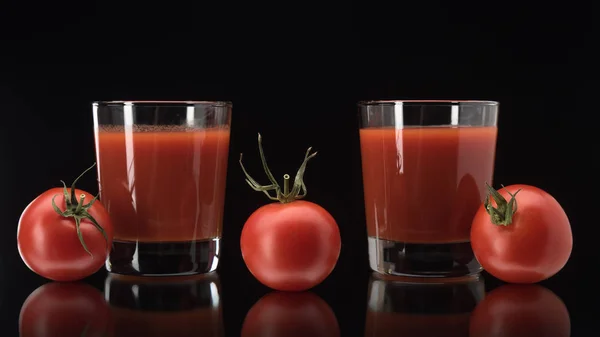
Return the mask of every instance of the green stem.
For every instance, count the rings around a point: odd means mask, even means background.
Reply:
[[[491,223],[495,225],[508,226],[512,223],[514,215],[517,211],[517,204],[516,195],[521,191],[520,189],[514,193],[507,192],[511,197],[509,201],[508,201],[496,190],[488,184],[486,184],[489,193],[484,200],[484,206],[487,212],[490,216]],[[496,203],[496,207],[493,206],[489,197]]]
[[[84,204],[85,198],[85,194],[80,194],[80,199],[76,207],[75,212],[77,213],[81,213],[82,208]],[[72,191],[74,190],[73,188]]]
[[[284,175],[284,182],[283,191],[268,167],[262,146],[262,137],[259,132],[258,137],[258,142],[259,152],[263,168],[271,184],[269,185],[261,185],[249,175],[242,162],[242,154],[240,154],[239,163],[246,177],[246,181],[253,190],[265,193],[269,199],[278,201],[282,203],[287,203],[304,198],[307,193],[307,189],[303,179],[304,174],[308,161],[316,156],[317,152],[311,153],[312,148],[308,148],[303,161],[295,177],[291,190],[289,184],[290,176],[287,174]],[[275,191],[275,197],[270,193],[271,191]]]
[[[96,165],[95,161],[91,166],[81,173],[73,182],[71,186],[71,189],[74,190],[76,184],[82,176],[96,166]]]
[[[283,193],[285,196],[289,195],[289,182],[290,178],[289,174],[284,174],[283,178],[284,180],[284,184]]]

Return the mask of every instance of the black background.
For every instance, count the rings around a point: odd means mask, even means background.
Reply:
[[[398,9],[372,5],[311,8],[304,4],[280,3],[275,5],[239,3],[179,6],[163,3],[138,6],[99,2],[95,4],[6,2],[0,10],[0,138],[0,168],[5,189],[0,195],[0,305],[6,336],[16,335],[19,307],[30,292],[46,281],[30,272],[19,258],[16,246],[16,228],[20,212],[36,195],[64,180],[70,181],[94,161],[91,102],[97,100],[231,100],[234,104],[223,243],[224,254],[219,269],[223,290],[226,332],[236,336],[248,308],[268,290],[253,279],[242,262],[238,243],[242,225],[251,212],[269,201],[261,194],[249,189],[237,164],[239,153],[244,151],[247,168],[262,181],[255,134],[261,131],[272,171],[278,176],[295,172],[308,145],[320,152],[309,165],[305,178],[309,191],[308,199],[325,207],[337,220],[344,243],[337,268],[327,280],[313,290],[334,308],[344,336],[363,331],[368,277],[356,101],[366,99],[482,99],[500,101],[499,133],[494,181],[503,184],[524,183],[539,186],[555,196],[570,217],[574,238],[573,256],[562,272],[543,284],[563,299],[571,314],[573,333],[590,329],[595,305],[594,279],[586,273],[596,269],[597,195],[596,132],[597,106],[593,89],[597,62],[593,54],[593,7],[585,4],[493,5],[422,2]],[[82,179],[80,188],[97,192],[95,177],[91,174]],[[101,288],[106,273],[102,271],[88,280]],[[488,276],[490,288],[500,284]]]

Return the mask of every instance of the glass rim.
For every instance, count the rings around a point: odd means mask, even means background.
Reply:
[[[165,101],[157,100],[113,100],[111,101],[96,101],[92,102],[92,105],[97,107],[100,106],[121,106],[125,105],[140,106],[185,106],[202,105],[206,105],[222,107],[232,107],[232,101],[219,101],[197,100],[163,100]]]
[[[418,105],[427,106],[466,106],[470,105],[477,106],[499,106],[499,101],[483,100],[437,100],[433,99],[427,100],[410,100],[367,100],[359,101],[356,105],[365,107],[368,106],[403,105],[420,106]]]

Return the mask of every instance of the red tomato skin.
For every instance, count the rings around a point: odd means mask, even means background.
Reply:
[[[259,282],[273,289],[283,291],[301,291],[312,288],[323,281],[333,270],[338,260],[341,248],[341,241],[339,229],[335,220],[325,209],[318,205],[307,201],[299,200],[285,204],[279,203],[268,204],[256,210],[248,219],[243,228],[240,239],[242,256],[249,270]]]
[[[98,337],[107,336],[110,329],[111,316],[109,308],[101,292],[95,288],[85,283],[63,283],[51,282],[43,285],[31,293],[22,305],[19,317],[19,333],[21,337],[68,337],[75,336]]]
[[[18,250],[22,259],[29,269],[41,276],[56,281],[74,281],[82,279],[96,273],[104,264],[112,245],[113,227],[107,211],[98,199],[88,211],[103,228],[109,239],[107,243],[102,235],[89,220],[82,220],[80,228],[85,242],[92,256],[85,251],[78,238],[74,219],[61,216],[54,211],[51,201],[54,196],[56,205],[64,212],[65,204],[62,188],[53,188],[41,194],[28,205],[21,215],[18,226],[17,233]],[[91,201],[94,196],[84,191],[76,189],[77,201],[82,193],[86,196],[84,203]]]
[[[508,192],[513,194],[520,190],[516,197],[518,209],[514,215],[512,224],[505,226],[492,224],[483,204],[474,217],[471,229],[471,242],[474,254],[483,268],[493,276],[505,282],[527,284],[536,283],[552,276],[559,272],[566,264],[571,254],[573,243],[572,231],[568,218],[560,204],[548,193],[536,187],[525,185],[510,185],[498,191],[507,201],[511,199]]]
[[[256,302],[248,312],[244,320],[241,333],[241,337],[260,337],[264,336],[279,337],[340,337],[340,330],[335,314],[327,303],[318,296],[310,292],[271,292]]]
[[[556,337],[568,337],[571,333],[571,324],[568,310],[563,301],[551,291],[539,285],[531,284],[507,284],[493,290],[480,302],[471,314],[470,323],[470,337],[531,337],[535,336]]]

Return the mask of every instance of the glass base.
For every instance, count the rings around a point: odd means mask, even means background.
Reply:
[[[441,244],[409,243],[392,241],[368,237],[369,264],[371,269],[376,272],[387,275],[428,278],[451,278],[478,275],[483,269],[474,256],[470,242],[464,242]]]
[[[112,251],[106,263],[107,270],[112,273],[142,276],[177,276],[203,274],[217,270],[220,253],[220,238],[210,239],[211,240],[181,242],[156,242],[114,241]]]

